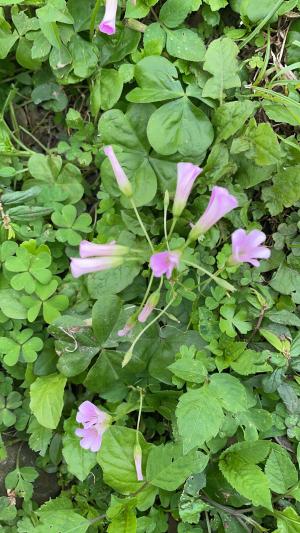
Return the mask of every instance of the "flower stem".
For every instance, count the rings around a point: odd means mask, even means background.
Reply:
[[[233,286],[225,280],[221,278],[219,278],[216,274],[212,274],[208,271],[202,267],[201,267],[195,263],[189,261],[183,260],[183,263],[194,268],[195,268],[208,276],[217,283],[217,284],[225,289],[233,292],[236,291],[235,287]]]
[[[134,340],[130,348],[125,355],[122,363],[122,367],[125,367],[130,361],[133,355],[133,350],[136,344],[145,332],[147,330],[154,324],[165,314],[168,309],[174,302],[177,296],[176,294],[170,301],[164,309],[140,332]]]
[[[139,311],[141,310],[145,303],[149,295],[152,285],[154,277],[152,272],[150,279],[146,292],[141,303],[139,307]]]
[[[142,409],[143,404],[144,392],[142,388],[139,388],[140,398],[139,408],[137,424],[136,433],[136,439],[137,443],[139,443],[138,434],[140,425]]]
[[[140,216],[133,200],[134,199],[130,199],[132,207],[133,207],[135,214],[140,225],[147,240],[149,244],[151,251],[154,252],[154,248],[148,233]]]
[[[174,217],[172,223],[171,227],[169,232],[168,239],[170,239],[172,235],[175,228],[176,224],[178,220],[178,218],[176,217]]]
[[[97,15],[100,5],[100,0],[96,0],[95,5],[92,12],[91,17],[89,32],[90,34],[90,41],[92,41],[93,40],[95,25]]]
[[[169,195],[167,190],[166,192],[164,202],[164,234],[166,243],[168,250],[170,249],[169,246],[168,238],[167,225],[167,213],[169,202]]]

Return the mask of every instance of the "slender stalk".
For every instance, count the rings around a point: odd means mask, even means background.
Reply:
[[[139,311],[141,310],[145,303],[148,297],[151,290],[152,285],[154,278],[153,274],[152,272],[150,279],[146,292],[141,303],[139,307]]]
[[[197,269],[207,275],[219,285],[226,289],[230,291],[235,291],[236,289],[229,283],[225,280],[216,276],[216,274],[211,274],[210,272],[196,264],[189,261],[183,260],[183,262],[187,265]]]
[[[266,73],[266,72],[270,57],[271,44],[270,33],[270,26],[268,26],[267,39],[267,43],[263,66],[258,75],[254,83],[253,82],[253,86],[257,86],[263,79]]]
[[[240,50],[241,49],[249,43],[260,31],[267,23],[273,16],[282,4],[283,4],[284,0],[277,0],[276,4],[274,6],[268,13],[265,17],[247,37],[243,40],[239,46]]]
[[[172,235],[175,228],[176,224],[178,220],[178,218],[176,217],[174,217],[172,223],[168,237],[168,239],[170,239]]]
[[[137,424],[136,433],[136,440],[137,444],[139,443],[138,436],[139,429],[140,425],[142,409],[143,403],[144,393],[143,389],[140,388],[139,390],[140,394],[140,399],[139,408]]]
[[[1,121],[4,127],[12,139],[27,152],[31,155],[35,153],[35,152],[30,149],[23,143],[18,139],[10,129],[4,120],[2,118],[2,121]]]
[[[152,252],[152,253],[154,252],[154,248],[148,233],[140,216],[133,200],[131,198],[131,204],[133,208],[138,221],[148,242],[149,245]]]
[[[43,150],[44,151],[49,154],[50,152],[50,150],[42,143],[30,132],[22,126],[21,125],[19,126],[20,130],[21,130],[33,139],[35,143],[39,145]]]
[[[96,0],[95,5],[92,12],[91,17],[89,33],[90,33],[90,41],[92,41],[94,34],[95,24],[98,11],[100,6],[101,0]]]
[[[125,367],[130,361],[133,355],[133,350],[136,344],[145,332],[163,316],[171,305],[173,304],[175,300],[177,295],[170,300],[170,301],[164,309],[140,332],[134,340],[130,348],[125,355],[125,356],[122,363],[122,367]]]
[[[167,211],[169,203],[169,196],[168,191],[166,191],[164,203],[164,234],[168,250],[170,249],[169,246],[168,238],[167,225]]]
[[[207,528],[207,532],[210,533],[211,533],[212,530],[211,529],[209,518],[208,512],[206,510],[205,512],[205,516]]]

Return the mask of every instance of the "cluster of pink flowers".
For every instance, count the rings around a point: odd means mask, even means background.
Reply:
[[[80,258],[71,258],[71,274],[76,278],[85,274],[119,267],[127,260],[127,256],[132,259],[132,252],[127,246],[119,245],[114,241],[107,244],[97,244],[82,240],[79,249]],[[192,226],[187,240],[188,244],[200,238],[223,217],[238,206],[238,200],[224,187],[214,186],[212,190],[210,199],[206,209],[197,222]],[[261,231],[253,230],[248,233],[242,229],[238,229],[232,235],[232,252],[229,262],[232,266],[243,262],[247,262],[254,266],[259,266],[259,259],[266,259],[270,257],[270,250],[263,244],[267,236]],[[190,163],[181,163],[177,164],[177,185],[173,205],[173,216],[175,221],[182,214],[192,190],[193,185],[196,179],[201,173],[202,169]],[[183,250],[168,250],[152,253],[150,260],[150,267],[155,278],[160,278],[165,274],[168,280],[172,277],[173,271],[179,267]],[[112,146],[108,146],[103,149],[111,164],[120,191],[128,198],[132,198],[133,193],[131,184],[119,162]],[[160,291],[155,291],[148,299],[138,315],[131,317],[122,330],[117,331],[119,336],[126,336],[134,327],[137,320],[142,323],[147,320],[159,301]]]

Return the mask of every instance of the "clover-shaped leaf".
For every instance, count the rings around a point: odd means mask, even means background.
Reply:
[[[38,337],[33,337],[33,330],[28,328],[21,331],[12,331],[9,338],[5,337],[0,337],[0,352],[4,355],[3,359],[5,364],[9,366],[14,366],[19,360],[24,362],[31,363],[37,359],[37,353],[43,348],[43,341]]]
[[[62,208],[61,212],[55,211],[52,215],[52,220],[55,225],[60,228],[56,233],[56,237],[59,242],[68,242],[69,245],[75,246],[79,244],[82,239],[81,233],[89,233],[91,229],[90,226],[92,219],[90,215],[86,213],[81,214],[77,219],[77,211],[74,205],[67,205]]]
[[[46,323],[50,324],[60,316],[61,312],[67,308],[69,303],[68,297],[65,295],[54,295],[58,285],[58,282],[54,279],[47,285],[43,285],[39,284],[36,289],[36,295],[32,296],[23,296],[21,299],[24,306],[28,309],[27,314],[27,318],[29,322],[34,322],[42,309],[43,313],[43,317]]]
[[[10,272],[17,273],[11,278],[10,283],[13,288],[18,291],[23,290],[29,294],[32,294],[35,290],[37,281],[44,284],[48,284],[51,279],[52,275],[51,271],[47,268],[51,265],[51,257],[49,250],[46,246],[37,248],[29,242],[29,246],[25,246],[26,242],[16,250],[16,255],[8,257],[5,263],[5,268]]]

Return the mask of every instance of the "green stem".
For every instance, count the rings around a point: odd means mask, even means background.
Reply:
[[[140,425],[142,409],[143,404],[144,392],[142,388],[139,389],[140,395],[139,409],[138,416],[136,432],[136,443],[139,444],[139,440],[138,435]]]
[[[216,274],[211,274],[210,272],[196,264],[189,261],[183,260],[182,262],[191,267],[195,268],[208,276],[217,283],[217,284],[226,289],[233,292],[237,289],[234,287],[225,280],[216,276]]]
[[[211,529],[209,518],[208,513],[209,512],[205,511],[205,516],[207,528],[208,533],[211,533],[212,530]]]
[[[149,295],[152,285],[154,278],[153,274],[152,272],[150,279],[146,292],[141,303],[139,307],[139,312],[142,309]]]
[[[276,4],[274,6],[268,13],[265,17],[247,37],[243,40],[239,46],[240,50],[241,49],[249,43],[260,31],[267,23],[273,16],[282,4],[283,4],[284,0],[277,0]]]
[[[21,130],[34,140],[34,142],[40,146],[43,150],[44,151],[49,154],[51,153],[49,149],[42,143],[30,132],[22,126],[21,125],[19,126],[20,130]]]
[[[122,363],[122,367],[125,367],[130,361],[133,355],[133,350],[136,344],[145,332],[153,325],[165,314],[168,309],[174,302],[177,296],[174,296],[163,310],[146,326],[143,329],[134,340],[130,348],[125,355],[125,356]]]
[[[96,0],[96,2],[93,10],[91,15],[90,28],[90,41],[92,41],[94,34],[95,24],[98,11],[100,6],[101,0]]]
[[[16,150],[12,152],[10,151],[1,151],[0,149],[0,156],[11,157],[31,157],[32,154],[27,151],[18,151]]]
[[[32,155],[32,154],[36,153],[30,149],[18,139],[10,129],[4,120],[3,118],[2,121],[1,121],[4,127],[12,139],[28,153]]]
[[[167,225],[167,211],[169,203],[169,198],[168,191],[166,191],[164,205],[164,234],[168,250],[170,249],[169,246],[168,238]]]
[[[131,200],[131,204],[133,208],[138,221],[148,242],[149,245],[152,252],[153,254],[154,252],[154,248],[152,244],[151,240],[148,233],[140,216],[133,200],[132,198]]]
[[[263,66],[256,79],[254,83],[253,82],[253,86],[257,86],[263,79],[266,73],[267,67],[269,62],[270,56],[271,43],[270,36],[270,26],[268,26],[267,39],[267,43]]]
[[[170,239],[172,235],[175,228],[176,224],[178,220],[178,218],[176,217],[174,217],[172,223],[168,237],[168,239]]]

